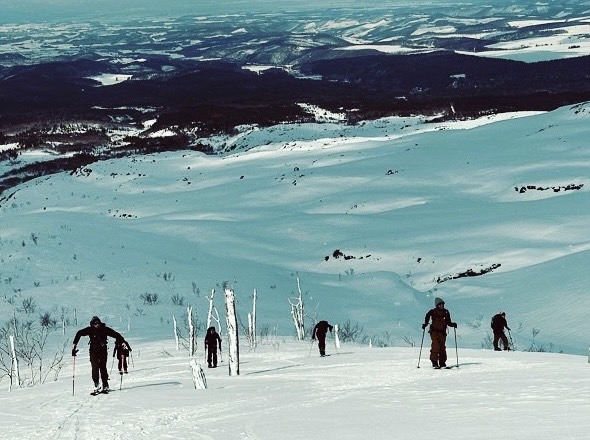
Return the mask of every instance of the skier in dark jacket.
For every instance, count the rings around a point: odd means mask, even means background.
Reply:
[[[322,320],[317,323],[313,330],[312,335],[312,340],[315,340],[317,337],[319,351],[321,356],[325,356],[325,343],[326,335],[328,331],[332,332],[333,328],[326,320]]]
[[[127,360],[132,350],[127,341],[116,341],[113,352],[113,357],[116,357],[118,360],[118,368],[119,374],[128,373],[128,362]]]
[[[107,366],[108,353],[107,344],[107,336],[116,339],[117,343],[121,343],[125,342],[124,338],[116,331],[108,327],[95,315],[90,322],[90,326],[79,330],[74,337],[72,351],[72,356],[76,356],[78,351],[77,344],[82,336],[88,336],[90,340],[89,343],[89,352],[92,369],[92,378],[95,386],[94,393],[99,391],[108,392],[109,388]],[[102,391],[99,387],[99,375],[102,382]]]
[[[493,344],[495,351],[502,351],[499,347],[499,340],[502,340],[503,346],[505,351],[510,350],[508,340],[504,332],[504,327],[510,331],[510,329],[507,324],[506,315],[503,311],[492,317],[491,323],[491,327],[494,335]]]
[[[422,326],[423,330],[430,324],[429,333],[431,337],[431,344],[430,359],[434,368],[442,368],[446,367],[447,356],[446,347],[447,327],[452,327],[457,328],[457,324],[451,320],[450,312],[444,307],[445,303],[441,298],[435,298],[435,307],[427,312],[424,323]]]
[[[221,343],[222,341],[214,326],[208,328],[206,336],[204,341],[205,349],[207,352],[207,362],[209,368],[217,368],[217,357],[218,343],[219,345],[219,351],[221,351]]]

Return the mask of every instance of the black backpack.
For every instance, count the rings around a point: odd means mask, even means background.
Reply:
[[[491,328],[494,329],[501,326],[499,319],[501,315],[497,314],[498,315],[494,315],[491,320]]]

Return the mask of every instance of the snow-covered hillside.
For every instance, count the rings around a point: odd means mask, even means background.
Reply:
[[[546,113],[517,118],[512,115],[465,122],[427,123],[420,118],[386,119],[349,126],[334,124],[271,127],[240,136],[238,152],[220,157],[186,151],[100,162],[74,173],[41,177],[4,194],[1,201],[2,317],[7,321],[25,300],[34,300],[38,312],[49,311],[55,319],[85,323],[95,313],[134,341],[170,338],[172,316],[181,317],[189,303],[204,322],[209,292],[226,284],[236,289],[239,316],[244,324],[254,288],[258,294],[258,326],[270,334],[293,335],[288,299],[296,293],[298,277],[305,297],[308,326],[318,317],[336,323],[363,326],[363,334],[377,345],[406,345],[420,341],[420,325],[435,296],[442,296],[457,323],[460,347],[486,347],[490,316],[505,309],[517,348],[585,354],[588,347],[586,312],[590,305],[586,281],[590,244],[588,189],[589,155],[587,146],[590,105],[581,104]],[[142,298],[147,294],[158,295],[158,303],[150,306]],[[216,295],[216,306],[223,311],[222,294]]]

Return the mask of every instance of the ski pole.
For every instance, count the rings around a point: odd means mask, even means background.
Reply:
[[[311,351],[313,347],[313,342],[314,342],[313,338],[310,342],[310,346],[308,356],[309,358],[311,355]]]
[[[454,327],[454,335],[456,350],[457,368],[459,368],[458,351],[457,340],[456,331],[456,327]]]
[[[515,349],[510,329],[508,329],[509,336],[510,340],[510,345],[512,346],[512,350],[516,350]]]
[[[120,374],[120,385],[119,390],[120,392],[122,388],[123,374]]]
[[[425,328],[424,326],[423,331],[421,343],[418,362],[417,368],[420,368],[420,362],[422,350],[423,344],[425,333]]]
[[[112,362],[109,374],[109,376],[112,375],[112,370],[114,365],[114,361],[115,357],[113,356]]]
[[[73,365],[72,382],[72,394],[74,397],[75,391],[75,366],[76,356],[73,356]]]

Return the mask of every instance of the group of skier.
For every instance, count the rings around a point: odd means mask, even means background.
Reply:
[[[107,326],[101,321],[99,317],[95,316],[90,320],[90,325],[77,331],[73,340],[72,353],[73,358],[77,356],[78,350],[77,345],[83,336],[89,337],[89,355],[91,366],[91,375],[94,385],[94,389],[91,394],[105,393],[109,393],[109,376],[107,368],[108,353],[107,344],[107,337],[115,338],[115,344],[112,356],[118,358],[118,368],[120,376],[128,373],[128,359],[132,350],[129,344],[120,333]],[[208,367],[213,368],[217,367],[217,350],[221,351],[221,339],[214,326],[208,328],[204,343],[207,354]]]
[[[452,321],[449,310],[445,309],[445,303],[442,299],[437,297],[435,300],[435,307],[427,312],[422,328],[425,332],[426,327],[430,324],[429,332],[431,339],[430,361],[432,362],[432,367],[436,369],[447,367],[447,354],[446,349],[447,327],[457,328],[457,323]],[[508,340],[504,332],[504,327],[510,331],[507,323],[505,311],[492,316],[491,325],[494,334],[493,343],[494,351],[500,351],[499,342],[501,340],[503,344],[503,349],[507,351],[510,347]]]
[[[78,352],[77,345],[82,336],[89,336],[89,354],[91,366],[91,374],[94,385],[94,389],[93,394],[109,392],[109,387],[107,365],[108,352],[107,345],[107,337],[115,338],[115,348],[113,353],[113,357],[117,356],[118,360],[118,368],[121,375],[128,372],[127,358],[131,351],[130,346],[120,333],[107,326],[96,315],[90,320],[90,325],[77,331],[73,341],[72,356],[76,356]],[[100,387],[99,378],[102,383],[102,387]]]
[[[446,349],[447,327],[457,328],[457,323],[452,321],[449,310],[445,308],[445,303],[442,299],[437,297],[435,300],[435,307],[427,312],[421,328],[425,331],[430,324],[429,332],[431,340],[430,360],[434,369],[447,368],[447,353]],[[510,350],[508,339],[504,332],[504,328],[510,330],[507,324],[505,311],[492,316],[491,326],[494,335],[493,344],[495,351],[500,351],[499,342],[502,341],[504,350]],[[319,351],[322,357],[326,355],[325,350],[325,341],[328,330],[332,333],[333,327],[326,321],[320,321],[315,326],[312,333],[312,341],[317,338]]]
[[[113,354],[118,360],[118,369],[120,375],[128,373],[128,358],[132,350],[129,344],[120,333],[105,325],[98,317],[94,316],[90,321],[90,325],[77,331],[73,341],[72,356],[76,356],[78,352],[77,345],[82,336],[89,336],[89,351],[91,367],[91,374],[94,385],[93,395],[100,392],[106,393],[109,391],[107,364],[108,353],[107,342],[108,336],[116,340]],[[457,323],[452,321],[449,310],[445,308],[445,302],[438,296],[435,300],[435,307],[427,312],[422,326],[423,332],[430,324],[429,332],[431,339],[430,361],[435,369],[447,367],[447,354],[446,349],[447,327],[457,328]],[[207,329],[204,344],[207,355],[207,363],[209,368],[216,368],[218,363],[217,352],[221,350],[221,338],[213,325]],[[499,342],[502,342],[504,350],[510,350],[510,345],[504,332],[504,328],[509,329],[504,311],[494,315],[491,321],[491,326],[494,335],[493,344],[495,351],[500,351]],[[315,326],[312,332],[312,341],[317,339],[320,356],[326,356],[326,334],[333,331],[333,326],[327,321],[321,320]],[[101,388],[99,378],[102,383]]]

